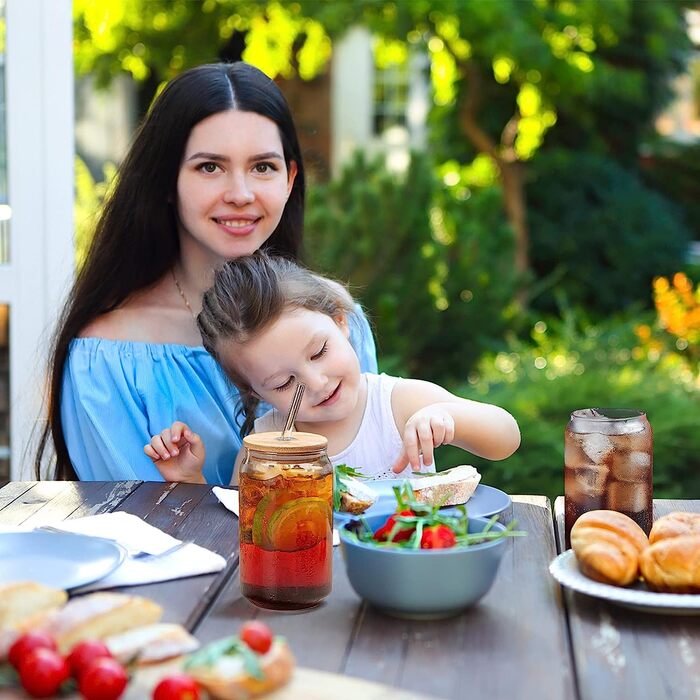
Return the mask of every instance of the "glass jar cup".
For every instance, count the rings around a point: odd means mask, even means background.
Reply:
[[[330,593],[332,576],[333,469],[326,452],[327,442],[325,437],[309,433],[294,432],[282,441],[278,432],[248,435],[244,439],[245,459],[241,467],[239,486],[240,510],[239,530],[240,544],[240,581],[242,594],[256,605],[268,608],[290,610],[315,606]]]

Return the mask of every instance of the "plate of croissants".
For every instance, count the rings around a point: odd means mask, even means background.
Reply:
[[[561,585],[576,591],[636,610],[663,614],[700,615],[700,513],[674,512],[660,518],[653,524],[649,537],[629,516],[610,510],[595,510],[578,517],[571,530],[571,549],[562,553],[553,560],[548,570]]]

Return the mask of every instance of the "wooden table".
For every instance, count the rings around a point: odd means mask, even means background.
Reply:
[[[176,537],[190,539],[225,556],[228,565],[222,573],[123,589],[156,599],[165,608],[164,620],[182,623],[204,642],[235,633],[243,620],[257,617],[269,621],[275,631],[287,637],[300,666],[376,681],[434,698],[480,697],[555,700],[598,698],[700,698],[700,618],[678,618],[634,613],[560,590],[547,568],[557,552],[554,521],[548,500],[540,496],[516,496],[503,521],[515,517],[529,536],[509,541],[494,587],[479,605],[457,617],[439,621],[407,621],[391,618],[361,602],[348,583],[339,548],[335,552],[333,591],[323,606],[301,613],[276,613],[257,609],[240,596],[237,574],[237,519],[218,502],[207,486],[133,482],[13,482],[0,489],[0,525],[43,525],[69,518],[117,510],[133,513]],[[659,514],[674,509],[700,510],[699,502],[657,502]]]
[[[567,590],[564,596],[580,700],[598,700],[602,698],[627,698],[657,700],[697,700],[700,696],[700,616],[677,616],[638,612]],[[658,500],[654,500],[654,520],[673,511],[700,512],[700,500]],[[560,549],[564,534],[564,498],[560,497],[555,500],[555,512],[557,543]]]

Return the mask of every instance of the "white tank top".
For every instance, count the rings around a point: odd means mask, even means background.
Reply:
[[[402,441],[394,419],[391,407],[391,394],[399,378],[381,374],[364,373],[367,384],[367,400],[362,420],[357,433],[348,446],[336,455],[328,455],[334,465],[344,464],[357,469],[369,478],[376,479],[392,479],[411,476],[410,466],[399,474],[392,472],[391,466],[398,457],[402,448]],[[284,422],[284,416],[273,408],[255,421],[255,433],[282,430]],[[423,465],[420,471],[435,471],[434,464],[429,467]]]

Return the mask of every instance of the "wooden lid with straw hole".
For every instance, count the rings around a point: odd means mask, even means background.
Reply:
[[[288,432],[287,439],[281,440],[279,431],[249,434],[243,438],[244,446],[251,450],[286,454],[305,453],[327,449],[327,438],[321,435],[303,432]]]

